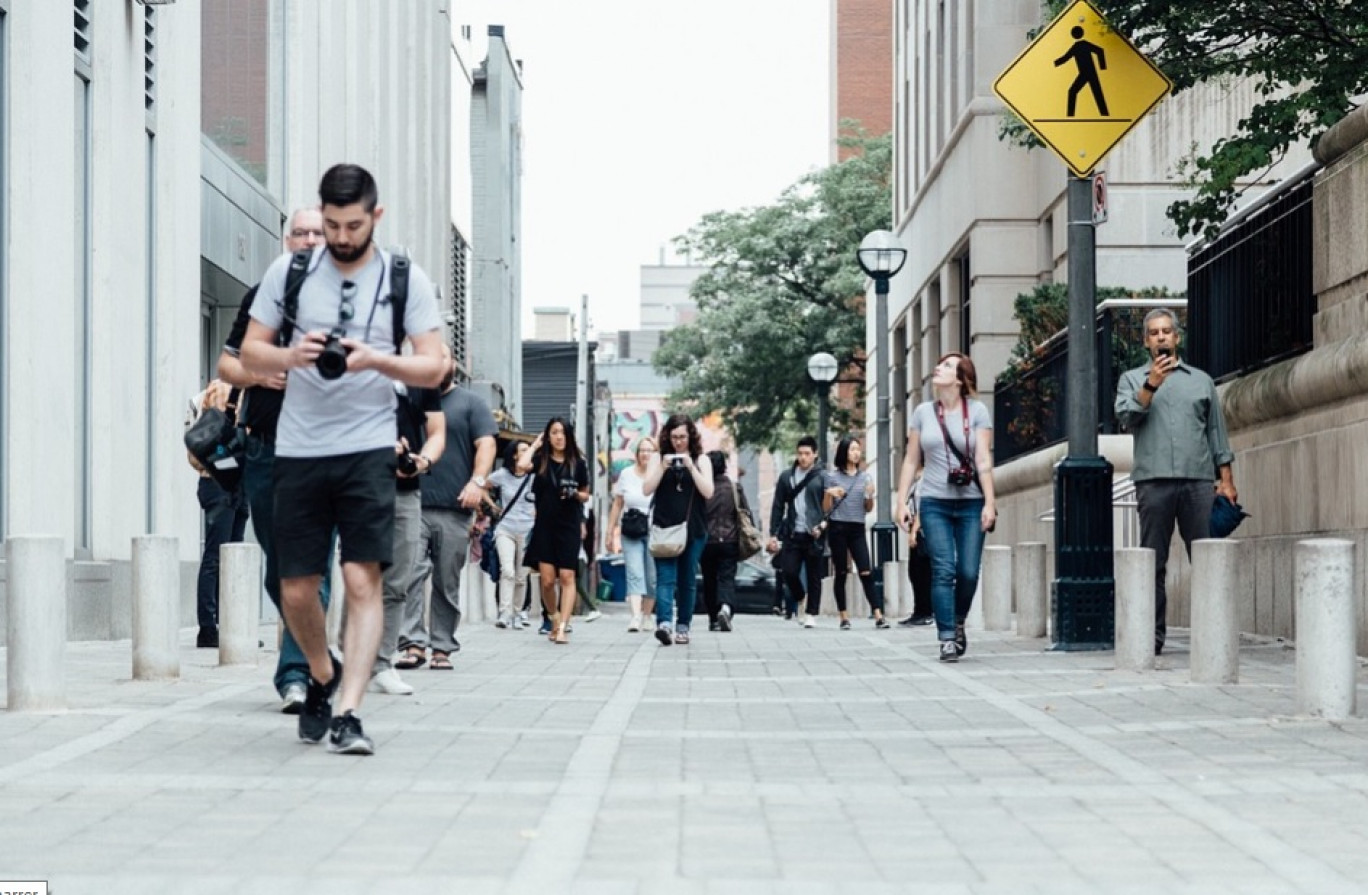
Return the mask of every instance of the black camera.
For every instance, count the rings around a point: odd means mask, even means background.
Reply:
[[[951,469],[948,474],[948,481],[950,485],[961,487],[965,487],[973,484],[974,480],[973,470],[968,467],[960,467],[955,469]]]
[[[418,474],[418,464],[415,457],[412,453],[406,452],[397,456],[397,468],[399,472],[407,476],[414,476]]]
[[[558,484],[560,499],[565,500],[575,499],[579,489],[578,483],[573,479],[559,479]]]
[[[679,456],[671,457],[670,464],[671,468],[682,469],[685,465],[685,459]]]
[[[340,339],[345,336],[345,331],[339,327],[330,331],[326,337],[322,351],[316,360],[316,367],[319,373],[324,379],[333,380],[340,378],[347,370],[347,357],[349,350],[340,344]]]
[[[1173,349],[1166,347],[1160,347],[1157,351],[1158,357],[1171,357],[1173,354]]]

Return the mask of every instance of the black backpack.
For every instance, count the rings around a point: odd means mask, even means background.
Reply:
[[[293,254],[287,276],[283,304],[284,313],[282,325],[278,331],[276,344],[284,348],[290,344],[293,335],[298,309],[299,292],[309,273],[313,249],[301,249]],[[392,326],[396,353],[400,353],[406,334],[404,319],[408,291],[410,260],[403,249],[391,250],[389,301],[392,309]]]

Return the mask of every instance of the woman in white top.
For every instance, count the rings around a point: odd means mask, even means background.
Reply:
[[[654,614],[655,568],[648,551],[649,522],[651,498],[643,493],[643,480],[650,460],[658,451],[652,438],[644,437],[635,446],[635,464],[622,470],[614,487],[609,522],[609,548],[611,552],[623,554],[625,564],[627,598],[632,614],[628,630],[634,632],[642,630],[644,616]]]
[[[968,650],[964,624],[978,583],[985,536],[995,525],[996,513],[992,450],[992,423],[985,405],[973,399],[977,393],[976,371],[971,359],[957,352],[942,356],[931,377],[936,400],[920,404],[912,414],[898,494],[909,493],[916,470],[925,469],[919,488],[920,520],[932,566],[932,602],[938,634],[941,661],[954,662]],[[907,530],[911,513],[905,505],[898,508],[898,523]]]
[[[535,501],[529,475],[517,475],[517,463],[530,448],[525,442],[514,442],[506,448],[503,465],[490,476],[489,485],[499,488],[499,518],[495,534],[495,544],[499,554],[500,576],[498,592],[499,611],[496,626],[502,628],[523,627],[519,613],[524,604],[529,570],[523,566],[523,556],[535,518]]]

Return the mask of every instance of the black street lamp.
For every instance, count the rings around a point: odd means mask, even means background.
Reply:
[[[819,459],[820,467],[825,469],[828,459],[829,394],[831,384],[835,381],[838,370],[838,361],[831,353],[819,352],[810,357],[807,363],[807,371],[811,380],[816,384],[819,402],[818,431]]]
[[[888,338],[887,301],[890,280],[902,269],[907,257],[907,250],[900,245],[896,236],[888,230],[876,230],[864,236],[857,253],[857,260],[865,274],[874,280],[876,296],[875,346],[878,366],[876,370],[876,412],[877,460],[880,471],[876,510],[876,521],[873,527],[874,566],[873,575],[880,598],[884,595],[883,564],[896,559],[896,528],[891,519],[891,502],[894,462],[891,456],[889,379],[891,368],[886,348]]]

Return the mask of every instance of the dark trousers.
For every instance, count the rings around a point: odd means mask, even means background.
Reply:
[[[710,622],[715,623],[723,605],[730,607],[734,606],[736,573],[739,559],[739,548],[736,542],[710,542],[704,548],[700,561],[700,566],[703,578],[703,594],[705,606]]]
[[[799,535],[785,541],[780,554],[780,570],[789,592],[789,611],[795,614],[806,587],[806,613],[815,616],[820,610],[821,584],[825,569],[825,559],[822,544],[807,535]]]
[[[1155,595],[1156,618],[1155,631],[1156,650],[1162,647],[1166,639],[1166,564],[1176,523],[1190,560],[1192,541],[1208,537],[1211,513],[1215,495],[1213,482],[1187,479],[1156,479],[1136,482],[1137,507],[1141,529],[1141,546],[1155,551],[1156,586]]]
[[[850,561],[853,560],[863,590],[870,607],[882,616],[883,610],[883,601],[874,588],[871,572],[871,562],[864,523],[831,521],[827,535],[833,566],[834,594],[839,611],[846,611],[846,583]]]
[[[931,594],[932,588],[932,568],[930,554],[926,547],[924,537],[919,532],[916,545],[911,549],[908,564],[908,575],[913,591],[914,602],[911,615],[919,617],[931,617],[933,613]]]
[[[197,583],[197,621],[201,629],[217,629],[218,603],[220,548],[224,543],[235,543],[243,540],[249,512],[240,488],[228,492],[212,478],[201,477],[196,495],[204,514],[204,542]]]

